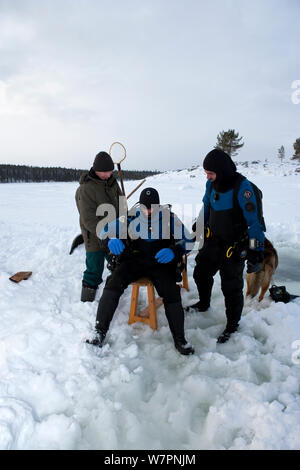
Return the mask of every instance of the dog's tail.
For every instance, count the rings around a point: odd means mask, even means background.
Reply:
[[[84,240],[82,234],[81,234],[77,236],[76,236],[72,243],[72,244],[69,254],[71,255],[76,248],[80,245],[84,243]]]
[[[278,258],[278,254],[275,248],[274,249],[274,273],[276,268],[277,268],[279,260]]]

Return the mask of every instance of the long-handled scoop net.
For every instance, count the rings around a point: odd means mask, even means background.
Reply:
[[[123,195],[126,196],[125,191],[122,172],[121,167],[121,162],[125,160],[127,155],[126,153],[126,149],[122,143],[118,142],[115,142],[111,144],[109,151],[109,153],[115,165],[116,164],[117,165],[118,173],[121,185]]]
[[[118,142],[114,142],[110,147],[109,153],[113,160],[114,164],[116,164],[118,169],[118,174],[120,181],[123,194],[125,196],[125,191],[121,166],[121,162],[125,160],[127,156],[126,149],[122,143]],[[139,189],[146,180],[145,178],[143,181],[139,183],[137,187],[127,196],[126,197],[128,199],[135,193],[137,189]],[[118,147],[114,147],[114,146],[118,145]]]

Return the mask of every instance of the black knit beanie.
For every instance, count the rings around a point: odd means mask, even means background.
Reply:
[[[159,195],[156,189],[149,187],[150,188],[146,188],[140,193],[139,203],[143,205],[148,209],[151,209],[151,205],[158,204],[160,203],[160,200]]]
[[[104,172],[113,171],[114,169],[114,165],[113,161],[111,157],[107,152],[101,151],[96,156],[94,160],[93,167],[94,171]]]

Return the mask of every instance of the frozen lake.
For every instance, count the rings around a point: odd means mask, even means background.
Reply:
[[[84,304],[80,302],[81,281],[85,263],[85,253],[82,245],[70,256],[69,251],[72,240],[79,233],[78,216],[74,198],[77,183],[0,184],[0,449],[300,449],[300,402],[299,391],[300,365],[293,354],[298,341],[300,350],[300,302],[274,304],[267,295],[259,305],[256,299],[246,302],[240,328],[228,343],[217,346],[216,339],[225,326],[224,303],[218,275],[214,286],[211,310],[204,314],[190,313],[186,315],[186,336],[196,349],[194,357],[183,357],[175,350],[162,306],[158,315],[159,328],[155,333],[145,324],[128,325],[128,319],[131,293],[129,288],[122,297],[104,347],[100,351],[85,344],[85,338],[91,337],[98,303]],[[291,293],[300,294],[300,177],[280,167],[268,169],[261,166],[251,170],[238,168],[263,190],[264,212],[268,230],[267,237],[274,243],[279,255],[279,266],[274,280],[277,285],[285,285]],[[171,172],[150,178],[145,185],[155,187],[160,193],[162,203],[172,203],[175,211],[184,205],[188,206],[186,223],[192,224],[193,208],[201,204],[205,183],[205,176],[200,168],[192,171]],[[191,254],[188,267],[190,292],[182,291],[183,305],[198,299],[192,276],[195,257]],[[32,270],[32,278],[17,285],[9,281],[9,276],[20,270]],[[138,182],[125,182],[127,194],[135,187]],[[141,291],[141,306],[146,300],[146,292]],[[132,198],[132,205],[138,198],[139,190]],[[103,289],[101,285],[97,295],[97,301]]]

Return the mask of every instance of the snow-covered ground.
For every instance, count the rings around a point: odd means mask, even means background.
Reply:
[[[162,306],[158,314],[159,329],[155,332],[143,324],[128,325],[131,288],[127,289],[121,300],[104,348],[100,350],[86,344],[84,340],[92,335],[98,303],[80,303],[81,281],[85,263],[85,252],[82,245],[69,256],[70,243],[79,232],[78,217],[74,199],[77,183],[0,184],[0,449],[300,449],[300,359],[300,300],[285,304],[272,302],[268,296],[259,304],[256,300],[246,301],[239,331],[225,345],[216,345],[216,338],[225,326],[224,304],[218,275],[215,282],[211,310],[206,313],[187,313],[186,318],[186,336],[196,349],[195,356],[183,357],[175,350]],[[300,174],[294,174],[295,164],[265,166],[261,163],[247,168],[240,166],[239,170],[263,190],[267,235],[279,252],[279,266],[274,280],[277,285],[285,284],[291,293],[300,293]],[[148,179],[146,185],[158,188],[163,203],[172,203],[177,213],[184,204],[188,215],[185,221],[190,225],[194,213],[189,204],[200,205],[205,185],[205,176],[201,168],[162,174]],[[195,253],[189,257],[188,269],[190,292],[182,291],[183,305],[196,301],[197,295],[192,276]],[[34,273],[29,280],[14,285],[8,277],[20,270],[29,270]],[[126,182],[127,193],[136,186],[137,182]],[[141,307],[146,301],[146,293],[141,289]],[[103,284],[96,295],[99,300]],[[139,191],[131,200],[136,201]]]

